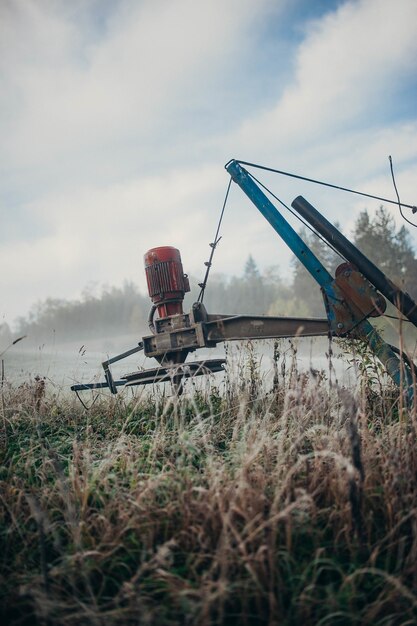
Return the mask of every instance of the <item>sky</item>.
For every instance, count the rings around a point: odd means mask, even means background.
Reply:
[[[145,292],[143,254],[151,247],[170,244],[180,249],[185,271],[201,281],[229,179],[223,165],[233,157],[394,199],[387,155],[392,155],[401,200],[417,205],[417,0],[209,0],[0,0],[0,242],[1,289],[0,320],[10,323],[47,297],[77,299],[86,291],[133,281]],[[212,271],[227,275],[240,274],[250,253],[261,270],[277,265],[283,280],[291,280],[291,253],[236,184],[232,186]],[[381,203],[278,176],[257,174],[288,205],[300,193],[349,235],[361,210],[375,211]],[[394,204],[390,208],[398,226],[403,223]],[[417,248],[417,229],[411,229],[412,240]]]

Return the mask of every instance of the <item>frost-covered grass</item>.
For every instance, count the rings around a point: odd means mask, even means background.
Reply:
[[[89,625],[274,624],[417,624],[417,423],[415,410],[400,411],[396,390],[363,385],[360,393],[329,383],[321,372],[276,371],[273,388],[266,388],[253,362],[221,391],[212,386],[176,399],[142,394],[128,401],[124,395],[99,400],[86,412],[74,399],[60,400],[46,394],[40,380],[17,388],[4,384],[1,393],[0,542],[0,584],[1,624]]]

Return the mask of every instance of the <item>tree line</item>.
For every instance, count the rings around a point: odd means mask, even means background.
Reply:
[[[20,317],[17,321],[17,334],[27,336],[37,342],[43,341],[55,331],[58,340],[80,340],[129,334],[140,335],[147,332],[147,320],[150,304],[149,296],[140,292],[136,285],[126,281],[121,287],[104,288],[98,295],[86,290],[78,301],[70,301],[50,298],[35,305],[27,316]],[[261,272],[253,258],[249,256],[241,276],[228,277],[220,274],[212,274],[203,300],[209,312],[220,313],[264,314],[290,316],[326,316],[319,287],[307,271],[297,260],[293,260],[293,275],[284,279],[275,266]],[[366,209],[359,215],[350,240],[390,278],[408,291],[413,298],[417,300],[417,261],[408,230],[403,226],[397,230],[392,215],[382,206],[371,219]],[[304,229],[299,234],[332,274],[342,260],[321,240],[313,233]],[[197,279],[191,278],[192,292],[186,296],[185,311],[196,300],[199,292]],[[0,341],[3,346],[13,336],[6,323],[0,326]]]

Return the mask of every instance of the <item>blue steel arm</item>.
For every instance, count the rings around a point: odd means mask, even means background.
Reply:
[[[301,238],[270,201],[244,168],[243,169],[237,161],[232,160],[225,166],[232,178],[241,188],[264,216],[274,229],[281,237],[321,287],[325,293],[329,302],[337,302],[340,298],[335,289],[333,277],[331,275],[314,254],[307,246]],[[330,324],[333,325],[335,316],[332,307],[328,308],[327,313]]]
[[[300,261],[313,276],[323,289],[334,281],[331,275],[306,245],[301,238],[274,206],[244,168],[237,161],[232,160],[225,166],[231,177],[242,189],[259,210],[269,222],[274,229],[291,249]]]
[[[244,168],[235,160],[231,160],[225,166],[233,181],[238,184],[245,193],[284,241],[321,287],[330,306],[326,307],[330,326],[334,328],[335,318],[335,311],[332,305],[341,301],[341,295],[331,275],[307,246],[296,232],[262,191]],[[398,386],[405,385],[408,402],[411,406],[414,399],[414,387],[411,373],[403,367],[401,362],[389,345],[382,338],[373,326],[366,320],[359,318],[351,336],[366,341],[374,353],[383,364],[387,372]]]

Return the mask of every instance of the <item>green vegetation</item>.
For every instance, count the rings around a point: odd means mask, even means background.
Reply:
[[[77,403],[48,396],[40,379],[17,389],[3,384],[0,477],[0,618],[2,624],[19,625],[204,625],[341,624],[404,625],[417,623],[417,422],[415,408],[407,412],[400,407],[398,393],[380,379],[379,373],[368,363],[360,390],[351,391],[329,381],[323,372],[298,373],[295,361],[284,363],[278,343],[273,351],[276,358],[272,389],[261,377],[254,355],[250,351],[237,379],[227,379],[224,391],[212,386],[199,390],[191,385],[190,392],[178,399],[140,391],[129,401],[125,395],[99,400],[86,412]]]
[[[87,412],[76,400],[49,394],[41,378],[17,387],[1,380],[0,394],[0,622],[11,626],[204,625],[288,626],[369,624],[381,626],[417,624],[417,407],[406,411],[397,390],[392,388],[367,350],[356,345],[356,366],[361,388],[349,390],[339,385],[329,362],[329,374],[320,371],[298,372],[294,354],[287,362],[280,343],[275,343],[273,382],[268,384],[251,349],[238,365],[235,378],[230,369],[223,387],[188,385],[188,392],[179,398],[155,391],[136,390],[134,395],[100,396]],[[41,336],[55,329],[73,339],[102,332],[133,331],[144,328],[149,302],[132,284],[94,296],[86,292],[80,302],[48,301],[38,306],[27,319],[20,319],[19,335]],[[250,256],[242,277],[227,280],[213,275],[206,302],[210,311],[225,312],[323,315],[318,289],[300,266],[296,266],[291,287],[282,282],[274,269],[261,274]],[[355,242],[393,279],[404,284],[415,298],[417,263],[405,230],[396,231],[392,220],[382,208],[373,221],[362,213],[355,229]],[[306,235],[317,254],[332,268],[336,261],[320,243]],[[10,329],[4,324],[0,325],[0,342],[12,348]],[[308,293],[317,294],[317,300],[305,300]]]

